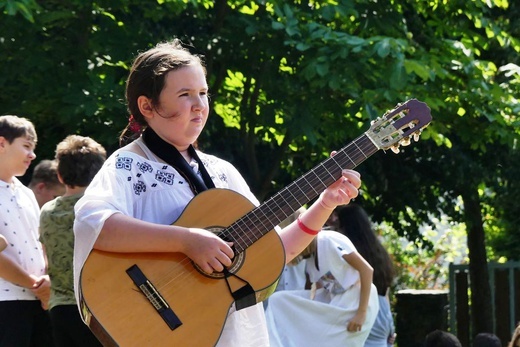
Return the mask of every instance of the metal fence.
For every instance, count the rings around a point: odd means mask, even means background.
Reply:
[[[511,335],[520,319],[520,260],[515,262],[499,263],[489,263],[488,266],[490,279],[491,289],[493,316],[493,331],[502,341],[505,346],[511,337]],[[450,331],[456,335],[460,340],[463,346],[470,346],[471,339],[474,335],[471,329],[472,304],[470,298],[470,285],[469,266],[450,264],[449,271],[449,315]]]

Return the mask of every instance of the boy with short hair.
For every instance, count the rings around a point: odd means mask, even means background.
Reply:
[[[53,328],[54,340],[57,347],[101,347],[100,343],[81,319],[77,306],[74,292],[73,275],[73,263],[74,241],[73,225],[75,216],[74,211],[74,205],[83,195],[85,190],[106,159],[106,151],[100,144],[90,138],[77,135],[70,135],[57,145],[56,154],[58,179],[65,185],[65,193],[44,205],[41,210],[40,226],[41,240],[45,247],[47,254],[49,266],[49,274],[52,283],[49,304],[50,315]]]
[[[50,292],[50,281],[46,273],[46,262],[38,231],[39,223],[39,207],[32,191],[21,183],[16,177],[24,175],[35,155],[34,151],[37,141],[34,125],[27,119],[10,115],[0,116],[0,198],[0,232],[9,242],[6,249],[0,253],[0,346],[15,346],[19,347],[40,346],[52,346],[51,331],[48,314],[45,309]]]
[[[40,208],[47,202],[54,199],[59,196],[63,195],[65,191],[65,186],[58,180],[57,173],[57,161],[55,160],[44,159],[37,164],[34,169],[28,186],[34,193],[37,201]]]

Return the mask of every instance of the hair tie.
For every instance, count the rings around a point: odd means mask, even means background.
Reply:
[[[129,120],[129,124],[128,126],[129,130],[133,132],[133,133],[137,133],[141,132],[142,128],[142,127],[135,119],[133,115],[130,115]]]

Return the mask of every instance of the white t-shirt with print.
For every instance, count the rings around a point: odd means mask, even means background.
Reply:
[[[322,230],[317,237],[318,263],[319,269],[316,267],[314,258],[307,260],[306,271],[309,275],[311,283],[321,282],[319,284],[333,294],[340,294],[359,281],[360,277],[358,271],[351,266],[343,259],[343,255],[347,255],[357,250],[350,239],[339,232],[331,230]]]
[[[39,240],[39,207],[33,192],[22,184],[17,178],[14,178],[12,185],[0,180],[0,233],[8,240],[8,246],[2,253],[2,254],[21,266],[25,271],[36,276],[41,276],[46,274],[46,265],[42,246]],[[39,300],[29,289],[18,286],[0,277],[0,301],[23,300]]]

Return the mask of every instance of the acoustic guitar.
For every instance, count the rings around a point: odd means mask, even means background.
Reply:
[[[81,313],[88,326],[105,346],[195,346],[199,347],[214,346],[218,341],[230,308],[234,303],[237,310],[253,305],[267,298],[274,290],[285,263],[285,255],[282,243],[274,228],[303,205],[313,200],[327,187],[340,178],[343,168],[352,169],[379,150],[396,149],[401,145],[408,145],[411,138],[417,139],[422,130],[431,122],[430,108],[414,98],[397,106],[372,122],[370,129],[327,159],[257,207],[253,206],[245,197],[233,191],[224,189],[211,189],[198,194],[188,205],[174,225],[202,228],[212,231],[224,239],[234,243],[235,258],[232,265],[220,273],[205,273],[182,253],[116,253],[93,250],[87,259],[80,277],[80,297]]]

